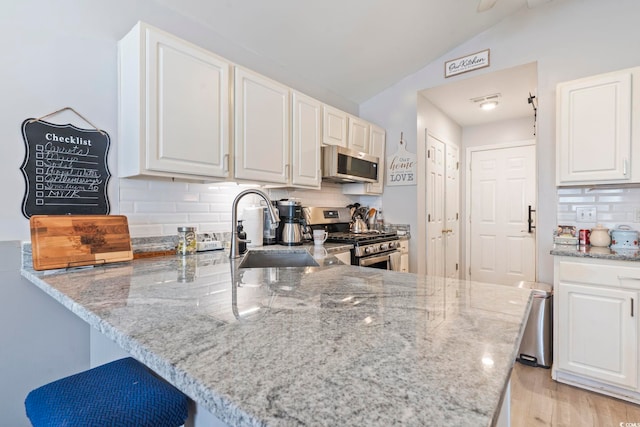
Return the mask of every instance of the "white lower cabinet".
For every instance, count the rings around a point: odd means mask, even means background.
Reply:
[[[347,252],[332,253],[332,255],[339,259],[342,262],[347,265],[351,265],[351,252],[349,251],[345,251]]]
[[[400,264],[400,271],[405,272],[409,272],[409,241],[404,239],[400,239],[400,249],[401,253]]]
[[[554,358],[553,373],[554,379],[635,402],[640,401],[640,390],[638,380],[639,365],[638,350],[638,297],[640,293],[640,266],[633,262],[557,257],[555,261],[554,306]]]

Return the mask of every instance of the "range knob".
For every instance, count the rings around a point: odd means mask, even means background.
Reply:
[[[383,251],[388,249],[389,247],[390,246],[386,243],[382,243],[381,245],[380,243],[380,250]]]
[[[389,242],[389,248],[392,249],[396,248],[398,244],[397,242]]]
[[[366,246],[364,250],[365,254],[368,254],[372,252],[373,247],[370,246]]]

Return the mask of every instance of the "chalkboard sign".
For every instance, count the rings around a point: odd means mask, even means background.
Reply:
[[[24,162],[20,168],[24,176],[26,187],[22,207],[22,211],[25,217],[29,218],[33,215],[70,214],[109,214],[110,208],[107,193],[107,186],[110,176],[107,163],[107,157],[110,141],[108,133],[94,129],[81,129],[70,124],[60,125],[34,119],[27,119],[22,124],[22,133],[26,149]]]

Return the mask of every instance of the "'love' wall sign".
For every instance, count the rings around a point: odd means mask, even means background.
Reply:
[[[415,154],[411,153],[406,150],[406,143],[401,139],[399,143],[398,150],[392,155],[387,157],[386,169],[387,167],[386,176],[387,177],[386,184],[388,186],[396,186],[415,185],[417,181],[416,170],[417,163]]]
[[[91,129],[81,129],[70,124],[58,125],[35,119],[27,119],[22,124],[22,133],[26,149],[24,161],[21,168],[25,180],[26,188],[22,206],[23,215],[29,219],[32,215],[73,214],[108,214],[110,209],[107,193],[107,186],[110,176],[107,163],[107,157],[110,141],[107,132]]]

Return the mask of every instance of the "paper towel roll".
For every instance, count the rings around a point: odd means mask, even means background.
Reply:
[[[244,230],[247,235],[247,240],[252,241],[246,245],[249,247],[259,247],[263,245],[263,218],[264,208],[260,206],[255,207],[251,207],[243,209],[243,216],[244,220],[243,222]]]

